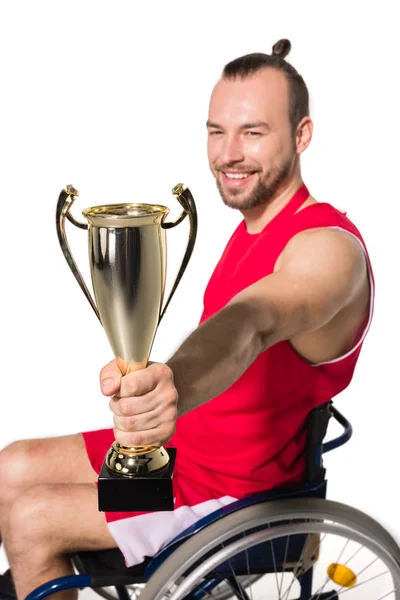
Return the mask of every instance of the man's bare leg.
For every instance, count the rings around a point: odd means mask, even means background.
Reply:
[[[45,484],[32,488],[15,501],[10,512],[8,527],[4,541],[13,576],[18,598],[23,599],[36,587],[52,579],[74,573],[71,564],[66,554],[81,550],[97,550],[117,547],[108,530],[103,513],[98,512],[97,487],[92,484]],[[74,598],[78,595],[74,589],[57,594],[58,599]]]
[[[15,539],[15,531],[9,534],[9,523],[11,511],[18,498],[21,505],[29,504],[32,494],[37,493],[32,489],[39,485],[66,484],[91,484],[87,486],[92,491],[93,497],[97,496],[97,491],[94,484],[98,476],[92,468],[86,453],[85,445],[81,434],[38,440],[28,440],[14,443],[0,452],[0,480],[2,484],[0,488],[0,531],[3,538],[10,563],[14,562],[12,555],[16,544]],[[110,543],[103,515],[97,512],[97,503],[94,512],[97,518],[93,528],[103,525],[107,543]],[[27,532],[32,525],[24,524],[28,527],[23,532],[23,538],[27,537]],[[65,568],[71,569],[68,563],[64,561]],[[51,512],[48,505],[47,512]],[[13,547],[8,547],[11,542]],[[31,489],[31,495],[27,494]],[[22,501],[26,493],[27,497]],[[18,521],[16,515],[14,521]],[[15,571],[13,563],[12,570]]]
[[[94,483],[97,479],[97,475],[91,466],[81,434],[52,438],[20,441],[12,443],[0,452],[0,533],[3,540],[6,532],[9,512],[16,499],[32,487],[37,485],[49,483]]]

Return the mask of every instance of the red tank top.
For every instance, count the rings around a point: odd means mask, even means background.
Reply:
[[[178,419],[176,432],[168,445],[178,448],[177,472],[197,485],[207,489],[211,498],[228,495],[238,498],[255,492],[298,481],[302,476],[304,470],[305,420],[310,410],[328,401],[347,387],[351,380],[364,338],[370,325],[373,307],[373,276],[366,248],[359,231],[344,214],[327,203],[316,203],[296,213],[310,194],[304,184],[279,214],[257,235],[248,234],[243,220],[233,234],[214,271],[205,292],[202,322],[220,310],[240,291],[273,272],[276,261],[290,239],[298,233],[312,228],[329,227],[345,230],[357,238],[365,251],[370,270],[371,293],[370,314],[352,350],[338,359],[315,365],[310,364],[296,353],[288,342],[280,342],[261,354],[237,381],[226,391],[209,402]]]

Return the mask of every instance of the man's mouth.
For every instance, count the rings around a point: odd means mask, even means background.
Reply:
[[[224,173],[228,179],[243,179],[249,176],[251,174],[249,173]]]
[[[224,183],[228,188],[235,189],[242,187],[249,183],[254,176],[254,172],[246,172],[242,171],[238,172],[226,171],[221,171],[222,177]]]

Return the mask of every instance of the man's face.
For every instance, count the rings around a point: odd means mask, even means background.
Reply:
[[[216,85],[211,96],[207,126],[208,130],[208,156],[210,167],[216,179],[217,185],[224,202],[230,207],[244,210],[266,203],[279,189],[281,185],[292,174],[297,156],[295,142],[289,119],[288,85],[285,76],[275,69],[266,68],[244,79],[238,78],[231,80],[222,78]]]

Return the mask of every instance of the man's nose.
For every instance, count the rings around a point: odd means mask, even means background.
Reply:
[[[244,155],[242,145],[239,139],[235,136],[226,136],[223,143],[222,150],[220,158],[224,164],[228,164],[240,162],[244,160]]]

